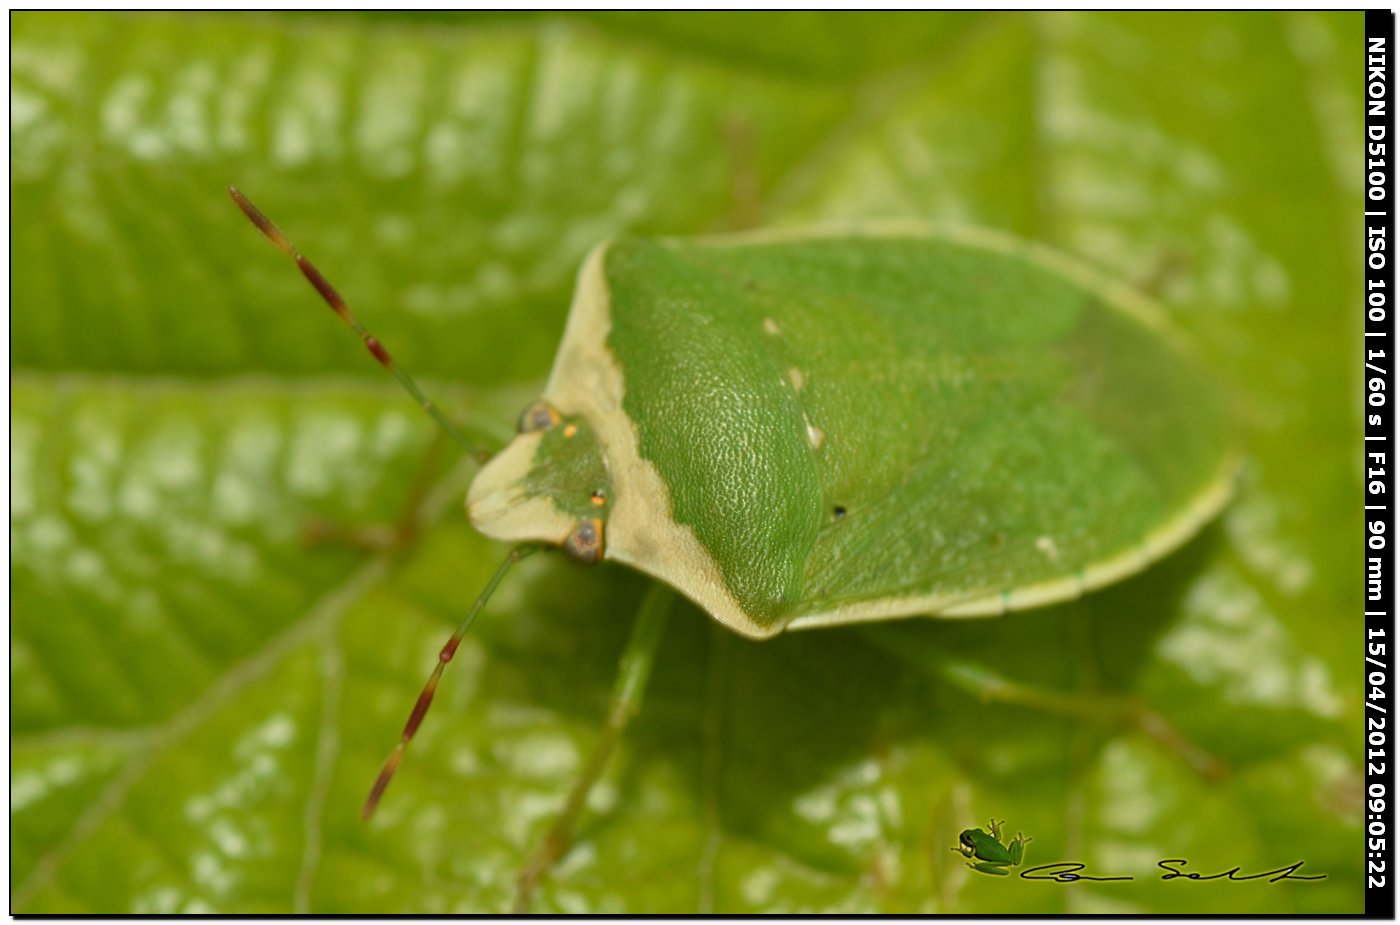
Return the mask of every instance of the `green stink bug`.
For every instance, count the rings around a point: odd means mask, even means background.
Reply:
[[[520,875],[520,905],[568,843],[571,825],[644,690],[674,588],[738,634],[761,639],[791,629],[913,616],[986,617],[1069,599],[1143,569],[1191,537],[1227,500],[1232,466],[1225,406],[1188,353],[1146,302],[1035,246],[986,232],[937,233],[922,227],[751,234],[686,240],[621,239],[599,245],[584,262],[554,368],[539,400],[523,412],[515,440],[492,454],[460,434],[358,321],[326,280],[249,201],[231,189],[237,204],[277,246],[292,256],[314,287],[439,423],[485,464],[468,491],[467,512],[477,530],[515,545],[448,642],[363,808],[371,815],[431,703],[439,679],[469,626],[514,562],[541,547],[559,547],[579,562],[619,561],[660,580],[646,598],[625,653],[604,735],[545,843]]]

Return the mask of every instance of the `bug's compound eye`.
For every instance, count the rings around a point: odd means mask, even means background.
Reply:
[[[972,830],[966,830],[960,834],[959,841],[964,845],[969,847],[973,846]]]
[[[561,417],[557,411],[547,403],[540,401],[532,404],[521,413],[518,423],[518,432],[525,433],[547,430],[560,422]]]
[[[598,518],[583,518],[566,539],[563,545],[565,552],[576,562],[586,565],[595,564],[601,560],[603,552],[603,521]]]

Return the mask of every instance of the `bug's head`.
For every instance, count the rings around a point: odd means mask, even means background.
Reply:
[[[612,488],[602,447],[592,426],[581,416],[562,414],[546,402],[535,402],[520,415],[517,437],[486,464],[473,482],[467,497],[467,513],[474,526],[488,536],[509,542],[536,541],[558,545],[575,561],[590,565],[604,558],[606,518],[612,503]]]

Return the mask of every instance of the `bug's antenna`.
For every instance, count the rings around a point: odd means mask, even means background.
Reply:
[[[400,763],[408,745],[418,729],[433,699],[439,681],[447,665],[453,658],[461,641],[510,568],[517,562],[538,550],[538,546],[522,545],[511,550],[477,598],[465,618],[439,653],[438,662],[415,703],[400,738],[387,758],[369,793],[361,812],[361,818],[367,820],[371,817]]]
[[[428,414],[442,427],[445,432],[465,448],[480,463],[487,461],[492,454],[476,444],[463,434],[421,390],[414,380],[396,363],[384,347],[351,312],[347,304],[316,267],[299,252],[277,226],[236,187],[230,186],[227,191],[232,199],[255,226],[278,248],[293,258],[302,273],[321,296],[343,321],[358,334],[369,351],[381,365],[388,369]]]

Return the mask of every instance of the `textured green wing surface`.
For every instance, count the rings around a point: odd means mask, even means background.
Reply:
[[[764,627],[832,610],[886,609],[891,600],[938,597],[970,599],[1065,578],[1144,545],[1218,478],[1229,442],[1223,403],[1200,368],[1168,338],[1094,289],[1022,254],[945,239],[857,236],[734,244],[619,241],[606,256],[612,319],[609,343],[624,373],[624,409],[637,429],[641,456],[655,465],[672,493],[672,517],[695,530],[740,604]]]

